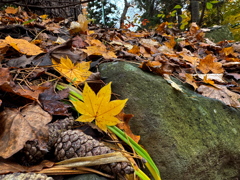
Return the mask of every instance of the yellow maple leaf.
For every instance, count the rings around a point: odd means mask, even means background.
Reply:
[[[53,59],[52,58],[52,62],[54,65],[54,69],[56,70],[70,82],[74,84],[77,84],[82,83],[87,80],[87,78],[93,73],[89,71],[88,71],[90,67],[90,63],[92,62],[84,62],[78,63],[74,65],[71,60],[67,57],[66,59],[62,57],[61,56],[60,63],[58,63]]]
[[[107,126],[113,126],[119,123],[119,119],[115,116],[119,114],[124,107],[128,99],[122,100],[116,100],[110,101],[111,97],[111,81],[110,83],[101,89],[96,95],[94,91],[90,88],[88,84],[86,82],[83,91],[83,102],[81,101],[71,101],[74,106],[78,112],[82,114],[76,121],[87,122],[91,122],[95,120],[96,125],[101,129],[106,132],[107,130]]]

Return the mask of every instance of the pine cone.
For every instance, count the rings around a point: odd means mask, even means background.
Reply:
[[[92,156],[110,153],[114,151],[109,148],[102,143],[96,140],[79,130],[68,130],[66,131],[61,133],[55,145],[55,156],[58,161],[59,161],[71,158],[78,157]],[[133,169],[130,163],[124,162],[121,162],[117,163],[113,163],[105,165],[99,165],[100,169],[108,173],[119,174],[128,174],[133,173]]]
[[[32,141],[27,141],[23,149],[16,154],[15,156],[22,165],[28,166],[36,164],[42,161],[43,160],[45,155],[49,152],[49,148],[45,142],[46,149],[40,148],[38,142],[38,140],[34,140]]]
[[[40,162],[44,159],[44,157],[52,148],[58,138],[58,137],[61,132],[71,128],[74,122],[73,116],[65,119],[55,121],[54,123],[48,124],[49,132],[48,131],[49,137],[48,142],[43,142],[40,147],[38,140],[28,141],[26,143],[22,150],[15,155],[15,156],[19,161],[22,164],[27,166],[36,164]],[[45,146],[44,147],[44,148],[41,147]]]
[[[67,130],[71,129],[74,123],[74,119],[71,115],[69,118],[67,118],[60,120],[55,121],[54,123],[48,124],[49,130],[49,138],[48,145],[49,147],[53,147],[57,140],[60,133]]]
[[[53,178],[52,177],[48,177],[48,176],[44,174],[30,173],[12,173],[14,174],[0,175],[0,180],[53,180]]]

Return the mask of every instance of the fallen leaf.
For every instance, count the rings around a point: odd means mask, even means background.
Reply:
[[[18,163],[10,161],[11,160],[5,159],[0,158],[0,165],[1,169],[0,170],[0,174],[16,173],[21,172],[38,172],[42,170],[42,169],[47,167],[48,168],[52,167],[55,163],[47,160],[42,161],[40,164],[33,166],[23,166],[18,164]]]
[[[89,70],[91,62],[86,62],[82,61],[81,63],[78,63],[74,65],[71,60],[67,57],[66,59],[62,57],[61,56],[60,63],[58,63],[53,59],[52,58],[52,62],[54,65],[54,69],[56,70],[70,82],[74,84],[78,84],[82,83],[87,80],[88,77],[93,73],[89,71]]]
[[[88,39],[87,42],[92,45],[90,46],[88,46],[87,49],[83,49],[81,50],[85,52],[85,54],[86,52],[88,56],[93,55],[98,55],[102,56],[106,59],[117,58],[117,57],[113,51],[107,50],[106,46],[100,41],[95,39]]]
[[[219,62],[214,62],[214,58],[215,59],[213,56],[209,54],[210,55],[208,55],[203,59],[201,59],[199,65],[196,67],[200,70],[205,74],[206,74],[211,71],[212,72],[218,74],[223,73],[224,71],[223,67],[222,69],[222,64]]]
[[[140,51],[140,47],[136,45],[133,45],[133,48],[127,51],[128,52],[133,54],[140,55],[141,54]]]
[[[114,116],[118,115],[121,112],[125,105],[128,99],[122,100],[116,100],[110,101],[111,97],[111,81],[110,83],[101,89],[96,95],[93,90],[89,87],[87,83],[86,82],[83,91],[83,101],[85,102],[79,101],[71,101],[74,106],[78,112],[82,114],[77,120],[77,121],[84,122],[91,122],[95,120],[97,126],[101,129],[106,132],[107,130],[107,126],[113,126],[119,123],[119,119]]]
[[[201,85],[197,90],[199,92],[204,96],[211,98],[217,99],[221,101],[227,105],[240,108],[240,103],[239,98],[240,100],[240,95],[231,91],[227,89],[227,87],[221,85],[209,86],[205,85]]]
[[[198,88],[198,85],[197,85],[195,80],[192,74],[185,74],[185,78],[186,78],[185,82],[193,86],[195,90]]]
[[[24,85],[20,86],[21,85],[17,85],[13,82],[8,68],[0,68],[1,73],[0,74],[0,89],[4,91],[13,93],[26,98],[36,101],[38,100],[39,94],[43,92],[46,88],[41,86],[31,86],[31,90],[30,88]]]
[[[18,8],[10,7],[10,6],[6,8],[5,11],[6,13],[11,14],[16,14],[18,12]]]
[[[120,121],[122,122],[117,125],[120,129],[121,129],[136,142],[138,143],[140,139],[140,136],[138,135],[134,135],[131,130],[130,127],[129,123],[130,119],[135,115],[131,114],[126,114],[122,112],[121,113],[117,115],[118,119],[122,120]]]
[[[76,48],[83,48],[87,46],[87,42],[86,44],[83,39],[79,36],[74,36],[76,37],[72,38],[72,46]]]
[[[161,75],[166,74],[170,74],[172,73],[174,68],[170,65],[164,62],[154,61],[144,61],[144,63],[143,61],[139,67],[144,70],[147,71],[151,71],[157,74]]]
[[[175,89],[181,92],[183,92],[183,88],[182,90],[181,85],[179,85],[173,81],[171,79],[169,75],[168,74],[164,74],[164,79]]]
[[[223,79],[223,74],[194,74],[194,76],[198,76],[199,78],[204,79],[205,77],[210,80],[213,80],[218,82],[225,83],[225,81]]]
[[[215,82],[210,79],[206,77],[208,76],[204,76],[203,81],[204,83],[209,84],[213,86],[214,86],[215,83],[213,83]]]
[[[47,83],[42,86],[49,88],[39,95],[39,100],[42,104],[43,105],[43,109],[52,115],[65,115],[65,116],[69,115],[68,110],[69,107],[71,107],[70,105],[60,101],[58,101],[68,97],[69,93],[69,89],[66,89],[61,91],[55,92],[54,85],[51,83]]]
[[[25,65],[31,64],[32,60],[36,57],[34,56],[32,56],[27,58],[27,57],[26,55],[22,55],[21,57],[14,59],[10,59],[7,64],[9,65],[7,66],[14,67],[21,67],[25,68],[27,66]]]
[[[226,75],[231,76],[235,77],[234,78],[234,79],[239,80],[240,78],[240,74],[238,73],[226,73]]]
[[[48,139],[48,127],[45,125],[50,122],[52,118],[47,112],[43,111],[39,105],[27,105],[20,110],[16,109],[11,109],[7,108],[0,113],[0,122],[1,126],[0,137],[0,141],[1,147],[0,152],[0,156],[6,159],[10,157],[17,152],[22,149],[26,142],[26,141],[31,140],[38,139],[39,141]]]
[[[185,50],[187,49],[182,49],[184,50],[178,53],[181,57],[182,55],[183,60],[187,61],[196,66],[198,64],[199,60],[199,58],[193,55],[186,54],[189,53]]]
[[[170,36],[170,40],[165,42],[164,41],[165,46],[166,46],[170,49],[172,50],[176,44],[176,42],[174,36]]]
[[[37,46],[23,39],[15,39],[9,36],[8,35],[5,39],[5,42],[9,44],[11,46],[18,51],[23,54],[30,55],[37,55],[41,53],[43,53],[43,52],[40,47]]]

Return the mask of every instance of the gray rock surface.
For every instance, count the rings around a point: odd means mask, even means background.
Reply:
[[[134,65],[123,62],[114,62],[110,63],[105,63],[100,66],[101,77],[107,77],[106,82],[112,81],[112,91],[120,95],[121,99],[129,98],[124,112],[134,114],[134,118],[130,121],[131,127],[134,133],[141,136],[140,144],[142,144],[150,154],[159,168],[163,180],[228,180],[240,178],[240,111],[225,105],[217,100],[206,98],[194,92],[190,87],[183,85],[184,93],[174,89],[160,76],[145,72]],[[177,79],[177,84],[181,84]]]
[[[226,25],[221,25],[223,26],[219,26],[218,28],[212,28],[212,30],[208,32],[206,32],[205,37],[208,38],[214,42],[217,43],[221,41],[228,40],[234,40],[234,38],[228,26]]]

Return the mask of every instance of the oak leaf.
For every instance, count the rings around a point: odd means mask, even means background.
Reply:
[[[200,70],[205,74],[211,71],[214,73],[219,74],[224,72],[224,69],[222,67],[222,63],[218,62],[214,62],[214,58],[213,56],[209,54],[210,55],[207,55],[203,60],[202,58],[198,66],[196,67]]]
[[[121,112],[125,105],[128,99],[122,100],[116,100],[110,101],[111,97],[111,81],[107,86],[103,87],[96,95],[94,91],[90,88],[88,84],[86,82],[83,91],[83,102],[81,101],[71,101],[74,106],[78,112],[82,114],[76,121],[87,122],[91,122],[95,120],[96,125],[101,129],[106,132],[107,130],[107,126],[113,126],[119,123],[121,121],[116,117],[114,116],[118,115]]]
[[[90,67],[90,63],[92,62],[84,62],[78,63],[74,65],[71,60],[67,57],[66,59],[62,57],[61,56],[60,63],[58,63],[53,59],[52,58],[52,63],[55,65],[54,68],[56,70],[70,82],[74,84],[77,84],[82,83],[88,79],[88,77],[93,73],[89,71],[88,71]]]

